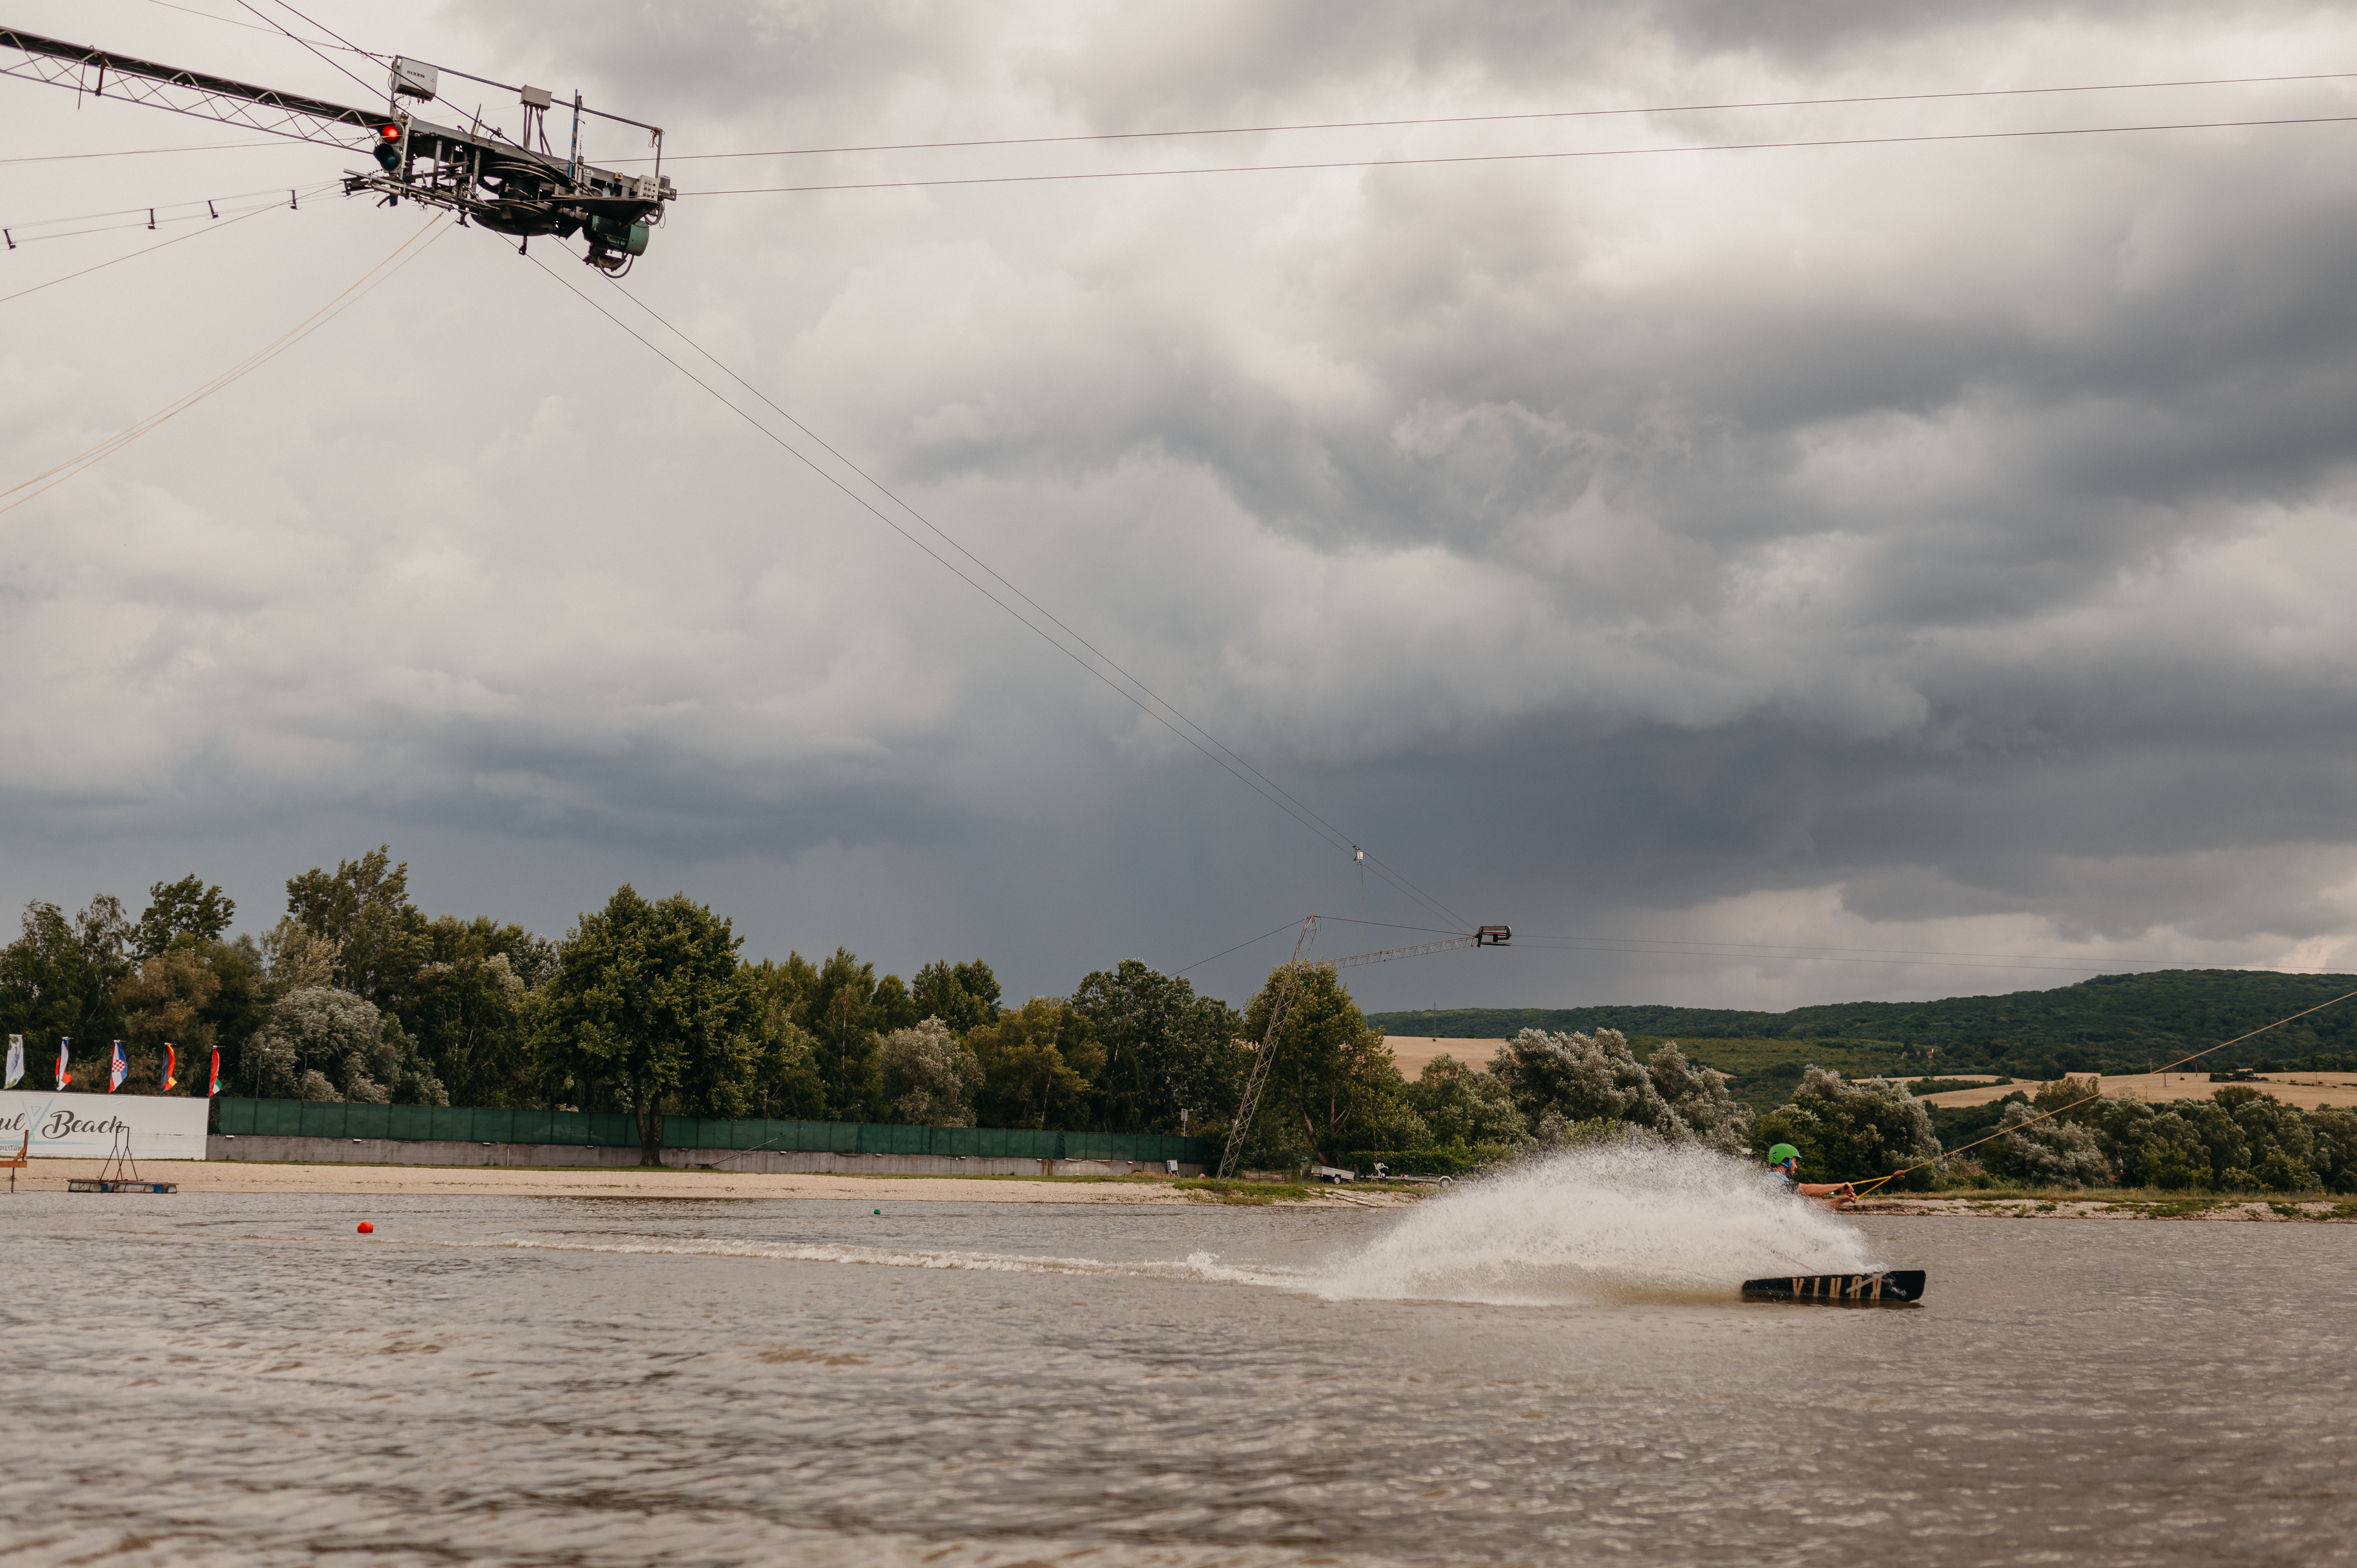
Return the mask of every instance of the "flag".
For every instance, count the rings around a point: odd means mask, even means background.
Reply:
[[[167,1093],[177,1085],[177,1050],[171,1043],[166,1042],[167,1058],[161,1090]]]
[[[70,1083],[73,1075],[69,1071],[70,1047],[70,1037],[60,1037],[56,1071],[58,1090],[61,1091]]]
[[[23,1077],[25,1072],[23,1036],[10,1035],[5,1064],[5,1083],[0,1083],[0,1088],[13,1088]]]
[[[126,1079],[128,1070],[124,1043],[119,1039],[113,1042],[108,1093],[116,1091]]]
[[[208,1094],[208,1098],[218,1096],[221,1085],[221,1053],[217,1047],[211,1053],[210,1079]]]

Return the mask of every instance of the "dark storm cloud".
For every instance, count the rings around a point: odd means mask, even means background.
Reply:
[[[2343,127],[683,202],[629,283],[1130,668],[1469,918],[1775,940],[2333,962],[2357,913],[2350,729],[2355,199]],[[266,892],[296,865],[407,832],[486,904],[559,908],[600,876],[708,885],[743,901],[761,950],[847,940],[966,955],[999,942],[1040,989],[1130,950],[1186,962],[1304,907],[1357,898],[1348,864],[804,474],[497,242],[467,231],[301,353],[11,521],[0,577],[7,639],[5,835],[135,861],[213,843]],[[322,16],[348,34],[564,88],[671,128],[673,152],[1898,91],[2297,69],[2357,39],[2332,16],[2173,8],[1240,4],[1187,7],[534,5]],[[11,464],[32,473],[250,349],[397,243],[409,217],[339,208],[269,245],[188,247],[171,295],[117,295],[122,344],[35,319],[4,349]],[[2348,110],[2339,87],[1792,112],[678,167],[688,188],[833,179],[1680,144]],[[1874,988],[1953,989],[1930,971],[1643,971],[1580,982],[1762,1005]],[[46,151],[88,134],[70,101],[25,121]],[[91,208],[152,199],[153,177],[124,169]],[[1378,918],[1436,918],[1378,884]],[[1523,993],[1460,1001],[1570,999],[1529,968]],[[108,370],[138,348],[158,386]]]

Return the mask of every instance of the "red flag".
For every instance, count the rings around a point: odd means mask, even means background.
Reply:
[[[167,1060],[161,1090],[167,1093],[176,1086],[177,1055],[174,1046],[170,1043],[166,1042]]]
[[[210,1073],[210,1080],[208,1095],[209,1099],[218,1095],[221,1085],[221,1053],[217,1047],[211,1052]]]

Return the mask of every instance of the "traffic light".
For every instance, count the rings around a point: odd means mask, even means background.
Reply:
[[[380,125],[379,139],[373,149],[376,159],[388,175],[395,173],[401,164],[403,134],[401,127],[397,124],[388,123]]]

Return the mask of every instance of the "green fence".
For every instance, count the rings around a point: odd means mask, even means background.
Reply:
[[[761,1119],[741,1120],[665,1115],[662,1138],[666,1148],[720,1150],[1143,1161],[1209,1165],[1216,1155],[1206,1140],[1163,1135],[919,1126]],[[640,1143],[634,1119],[627,1114],[216,1098],[213,1103],[212,1132],[237,1136],[282,1136],[635,1147]]]

